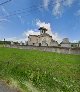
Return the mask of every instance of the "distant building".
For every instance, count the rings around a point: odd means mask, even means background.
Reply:
[[[14,43],[15,42],[11,41],[11,45],[14,45]]]
[[[23,45],[23,42],[21,40],[20,45]]]
[[[78,43],[71,43],[72,45],[70,46],[75,47],[80,47],[80,42],[76,42]]]
[[[24,45],[27,45],[27,41],[26,42],[25,40]]]
[[[70,43],[68,38],[64,38],[62,42],[60,43],[61,47],[71,47],[71,43]]]
[[[58,42],[52,39],[52,35],[51,37],[48,33],[45,32],[48,31],[46,28],[42,27],[39,28],[40,32],[40,35],[29,35],[28,38],[28,45],[37,46],[58,46]]]

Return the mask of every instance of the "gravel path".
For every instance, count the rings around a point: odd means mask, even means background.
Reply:
[[[0,82],[0,92],[21,92],[16,89],[12,88],[11,88],[3,82]]]

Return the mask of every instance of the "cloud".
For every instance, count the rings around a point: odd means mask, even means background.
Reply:
[[[31,30],[27,30],[22,34],[27,37],[30,35],[39,35],[41,33],[39,31],[35,31],[36,29],[35,30],[29,29]]]
[[[2,6],[1,9],[2,7],[2,12],[7,15],[9,15],[8,11]]]
[[[75,14],[76,16],[80,16],[80,8]]]
[[[0,16],[0,23],[5,22],[11,22],[9,23],[13,22],[8,19]]]
[[[71,6],[74,2],[76,0],[56,0],[56,2],[54,3],[56,3],[53,8],[53,15],[56,16],[60,15],[61,16],[63,14],[65,6],[67,7],[71,7]]]
[[[20,38],[16,37],[12,37],[8,38],[5,38],[6,41],[9,41],[20,42],[22,41],[23,42],[27,41],[27,38],[23,37]]]
[[[28,36],[31,35],[40,35],[40,31],[36,29],[29,29],[25,30],[22,34],[22,37],[20,38],[16,37],[6,38],[6,40],[11,41],[18,41],[18,42],[22,41],[23,42],[28,41]],[[47,33],[51,35],[53,39],[54,40],[58,41],[60,43],[62,41],[62,37],[59,36],[58,33],[53,33],[51,28],[51,24],[49,23],[41,22],[40,20],[36,20],[36,26],[40,27],[44,27],[48,29]]]
[[[25,39],[25,41],[28,41],[28,36],[31,35],[40,35],[40,32],[38,31],[35,30],[37,29],[31,29],[29,30],[28,28],[27,30],[23,32],[23,35]]]
[[[49,0],[43,0],[44,4],[44,7],[45,9],[49,7],[49,4],[51,4],[52,8],[52,14],[55,16],[61,16],[63,13],[65,9],[65,7],[71,7],[71,5],[77,0],[53,0],[55,1]]]
[[[62,13],[62,6],[60,2],[60,0],[56,0],[56,3],[53,8],[52,12],[54,16],[60,15],[61,17]]]
[[[41,22],[39,19],[36,23],[37,26],[40,27],[44,27],[48,29],[48,32],[51,32],[51,27],[50,23]]]
[[[17,41],[17,37],[12,37],[10,38],[5,38],[6,41]]]
[[[21,15],[18,15],[18,19],[19,18],[21,23],[24,24],[24,21]]]
[[[9,20],[4,18],[0,18],[0,22],[4,21],[9,22],[11,22]]]
[[[70,42],[74,43],[78,43],[80,41],[76,40],[74,40]]]
[[[6,36],[5,40],[8,41],[21,42],[21,41],[25,43],[25,41],[28,41],[28,36],[31,35],[39,35],[40,34],[39,30],[37,33],[36,29],[34,30],[30,29],[32,30],[28,30],[28,29],[22,33],[21,37],[11,37],[7,38]]]
[[[2,6],[1,8],[3,15],[4,16],[0,16],[0,22],[4,22],[2,21],[7,22],[12,22],[6,18],[5,19],[5,15],[9,15],[8,11]]]
[[[50,0],[43,0],[44,8],[47,9],[48,9],[48,7]]]
[[[12,22],[9,19],[5,18],[3,16],[0,16],[0,24],[4,22]],[[0,25],[1,26],[1,25]]]
[[[54,40],[58,41],[60,43],[62,41],[62,37],[59,36],[58,33],[53,33],[51,28],[51,24],[49,23],[41,22],[39,19],[36,23],[37,26],[40,27],[44,27],[48,29],[47,33],[51,35],[53,39]]]
[[[69,7],[76,1],[74,0],[67,0],[64,2],[63,3],[64,6],[69,6]]]

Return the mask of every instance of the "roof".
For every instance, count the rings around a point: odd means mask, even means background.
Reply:
[[[69,42],[63,42],[63,41],[59,44],[72,44]]]

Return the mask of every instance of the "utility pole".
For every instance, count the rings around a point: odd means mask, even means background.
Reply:
[[[4,39],[4,48],[5,46],[5,37]]]

